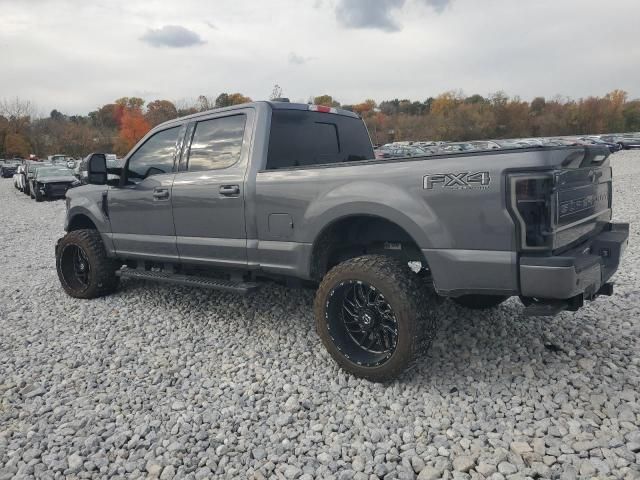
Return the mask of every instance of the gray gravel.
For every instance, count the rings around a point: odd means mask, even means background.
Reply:
[[[268,287],[251,297],[126,281],[118,293],[106,299],[82,301],[67,297],[59,286],[54,265],[53,244],[62,233],[64,201],[36,203],[13,189],[10,179],[0,182],[0,478],[187,478],[384,479],[489,478],[640,478],[640,320],[640,248],[638,238],[640,219],[640,152],[621,152],[614,156],[616,218],[633,222],[631,244],[617,278],[616,296],[596,301],[577,313],[564,313],[554,319],[525,319],[515,298],[490,313],[470,313],[447,301],[434,308],[444,321],[433,349],[410,373],[387,387],[350,377],[339,370],[322,347],[313,330],[312,293]]]

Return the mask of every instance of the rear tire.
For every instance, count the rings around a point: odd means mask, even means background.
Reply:
[[[116,290],[119,280],[115,273],[120,266],[117,261],[107,257],[106,251],[100,235],[96,230],[84,229],[69,232],[61,239],[56,249],[56,267],[61,284],[66,293],[75,298],[89,299],[108,295]]]
[[[376,382],[383,382],[395,379],[424,351],[428,349],[436,332],[437,324],[429,314],[424,289],[416,274],[411,271],[406,264],[396,259],[381,255],[367,255],[347,260],[334,267],[323,279],[316,294],[314,305],[317,332],[327,350],[342,369],[356,376]]]
[[[509,298],[508,296],[480,295],[473,294],[475,295],[465,295],[452,298],[455,303],[465,308],[477,310],[485,310],[495,308]]]

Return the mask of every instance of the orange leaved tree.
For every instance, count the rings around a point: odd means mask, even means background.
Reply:
[[[151,127],[139,109],[125,109],[121,117],[119,133],[114,144],[115,153],[120,156],[124,155],[149,131]]]

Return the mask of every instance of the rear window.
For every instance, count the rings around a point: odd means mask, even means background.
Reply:
[[[297,110],[274,110],[272,114],[271,130],[267,163],[267,169],[271,170],[276,169],[348,162],[365,160],[374,158],[373,150],[367,130],[363,123],[360,119],[336,114]]]

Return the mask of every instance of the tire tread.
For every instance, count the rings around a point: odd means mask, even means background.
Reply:
[[[61,241],[56,253],[56,263],[59,276],[64,289],[70,295],[76,298],[90,299],[105,296],[114,292],[118,285],[118,278],[115,273],[118,268],[118,263],[114,260],[108,257],[101,237],[98,231],[90,229],[82,229],[68,232]],[[62,279],[62,275],[60,269],[60,255],[64,246],[69,244],[76,244],[82,246],[85,250],[91,261],[91,266],[94,276],[88,289],[79,292],[68,287]]]
[[[327,339],[321,330],[325,328],[324,316],[326,295],[335,284],[336,279],[342,275],[352,272],[367,272],[378,278],[391,280],[392,292],[396,302],[400,301],[402,308],[414,314],[415,321],[409,322],[411,338],[408,361],[392,369],[376,368],[370,372],[357,368],[349,368],[352,364],[329,350],[333,357],[345,370],[372,381],[384,382],[395,379],[402,371],[412,368],[416,361],[430,346],[435,336],[437,329],[437,323],[430,311],[424,285],[416,274],[398,259],[383,255],[365,255],[347,260],[337,265],[326,274],[321,283],[314,304],[314,310],[316,321],[316,329],[326,346]]]

